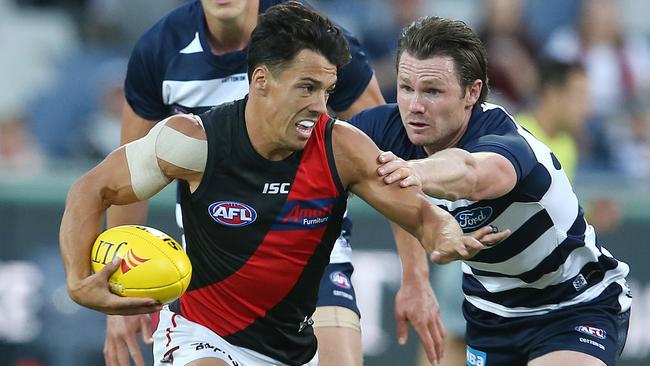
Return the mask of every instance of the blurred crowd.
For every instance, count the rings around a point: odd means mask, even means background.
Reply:
[[[400,28],[422,15],[437,15],[464,20],[483,37],[489,55],[490,101],[502,105],[528,122],[527,127],[550,139],[560,139],[559,146],[567,147],[566,167],[572,166],[570,175],[605,173],[632,180],[650,178],[650,25],[647,21],[650,3],[644,0],[316,0],[310,2],[361,39],[374,68],[386,100],[394,101],[396,92],[394,59]],[[131,48],[143,31],[183,0],[0,0],[0,49],[4,50],[0,63],[0,72],[5,85],[0,92],[0,175],[10,176],[40,174],[55,166],[100,159],[118,145],[125,69]],[[553,88],[545,87],[553,83],[552,64],[578,65],[585,77]],[[540,105],[549,92],[558,101],[549,108],[559,113],[550,113]]]

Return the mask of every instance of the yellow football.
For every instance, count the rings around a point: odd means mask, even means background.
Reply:
[[[121,296],[132,297],[145,297],[154,298],[164,304],[174,301],[184,293],[190,282],[192,270],[190,261],[182,247],[172,238],[163,232],[149,227],[137,225],[128,225],[111,228],[100,234],[93,245],[91,255],[91,263],[93,271],[97,272],[117,256],[121,259],[119,267],[109,278],[109,284],[112,292]]]

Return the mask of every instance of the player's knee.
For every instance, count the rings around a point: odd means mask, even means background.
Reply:
[[[353,329],[359,332],[361,331],[360,322],[360,318],[357,313],[350,309],[338,306],[322,306],[317,308],[313,316],[312,317],[314,321],[314,328],[329,327],[341,327]]]

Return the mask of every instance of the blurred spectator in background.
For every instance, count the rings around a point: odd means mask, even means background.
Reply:
[[[488,0],[484,2],[485,8],[485,17],[483,27],[479,34],[486,48],[490,65],[488,73],[488,80],[492,93],[491,99],[511,110],[518,110],[527,105],[533,97],[537,87],[537,74],[535,62],[537,47],[533,38],[529,36],[528,30],[523,26],[525,4],[523,0]]]
[[[629,108],[640,100],[647,105],[650,90],[650,47],[648,40],[625,32],[620,23],[619,3],[614,0],[583,0],[578,26],[559,29],[551,35],[545,49],[546,54],[555,59],[565,61],[581,61],[585,66],[590,82],[590,94],[593,101],[593,112],[587,123],[587,145],[585,150],[581,151],[588,168],[620,171],[628,159],[633,158],[638,162],[640,156],[616,156],[612,145],[623,146],[639,137],[629,133],[635,129],[629,126],[636,119],[630,119]],[[639,113],[647,111],[641,109],[635,109]],[[615,135],[618,139],[614,141],[611,137]],[[647,168],[647,161],[643,161],[643,165]],[[636,117],[637,122],[645,119]]]
[[[0,176],[5,175],[27,175],[39,173],[42,170],[43,160],[40,152],[33,142],[23,120],[19,117],[14,116],[0,115],[0,172]]]
[[[574,23],[578,16],[582,0],[525,0],[525,7],[524,26],[535,41],[539,46],[545,44],[548,38],[557,28],[569,26]]]
[[[113,58],[105,61],[97,67],[96,73],[92,79],[92,83],[100,86],[97,105],[99,106],[93,110],[88,119],[88,124],[85,130],[85,140],[87,143],[87,156],[98,159],[102,159],[108,155],[115,147],[120,145],[120,137],[122,110],[124,105],[124,81],[128,62],[126,58]]]
[[[539,76],[540,84],[537,102],[530,111],[517,116],[515,120],[550,148],[554,155],[559,161],[569,180],[574,181],[579,157],[578,141],[583,131],[583,126],[591,110],[591,106],[589,92],[589,80],[583,66],[577,62],[566,63],[557,61],[548,60],[540,62],[539,69]],[[618,202],[611,198],[601,197],[585,204],[589,222],[601,232],[613,229],[617,226],[621,218],[620,208]]]
[[[0,168],[3,172],[20,173],[34,173],[40,171],[42,161],[39,150],[35,145],[25,124],[25,116],[30,107],[29,103],[39,89],[53,81],[57,64],[63,60],[68,51],[77,46],[73,23],[60,12],[54,10],[44,11],[34,11],[17,7],[13,2],[2,0],[0,4],[0,49],[3,55],[0,59],[0,78],[5,86],[0,92]]]
[[[615,131],[617,141],[625,141],[624,144],[617,145],[616,153],[617,161],[622,172],[628,177],[634,179],[642,179],[647,181],[650,177],[650,95],[645,95],[644,98],[648,98],[644,102],[639,98],[628,105],[623,117],[628,119],[630,126],[626,128],[620,128]]]
[[[33,98],[27,117],[35,138],[50,160],[76,159],[80,161],[101,159],[106,155],[108,143],[118,146],[119,136],[115,141],[115,132],[111,121],[114,117],[114,109],[122,107],[115,104],[115,95],[122,96],[122,86],[124,79],[126,61],[120,61],[120,57],[126,58],[139,33],[148,27],[182,0],[145,0],[131,1],[107,0],[86,0],[75,6],[70,3],[58,5],[76,16],[78,29],[70,34],[77,41],[62,53],[59,62],[50,65],[55,76],[50,83],[38,85],[38,93]],[[47,12],[50,8],[45,6],[56,1],[29,1],[41,6],[39,12]]]
[[[108,52],[88,49],[86,54],[75,53],[67,63],[60,68],[60,77],[54,85],[43,90],[37,99],[29,115],[34,134],[49,159],[54,160],[102,160],[119,142],[120,119],[123,97],[123,84],[126,71],[126,58],[110,57]]]
[[[385,100],[389,103],[394,103],[396,100],[396,80],[395,57],[397,46],[399,36],[402,28],[414,20],[423,15],[423,10],[424,0],[388,0],[384,2],[386,6],[386,13],[388,21],[379,21],[372,25],[361,33],[362,44],[364,45],[374,68],[376,77]]]
[[[560,162],[569,179],[574,180],[578,159],[578,145],[575,137],[582,132],[582,127],[588,115],[590,108],[588,90],[588,80],[583,66],[577,62],[569,63],[554,61],[544,61],[539,65],[540,85],[537,101],[530,111],[517,116],[516,120],[525,128],[548,146]]]

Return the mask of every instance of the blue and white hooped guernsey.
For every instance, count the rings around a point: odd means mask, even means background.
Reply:
[[[145,119],[158,121],[177,113],[189,113],[200,114],[217,105],[243,98],[248,92],[249,82],[247,76],[246,49],[219,55],[212,54],[208,41],[203,9],[199,0],[193,0],[176,8],[147,31],[139,40],[131,53],[125,83],[125,95],[128,102],[137,115]],[[328,105],[333,111],[343,111],[350,107],[363,93],[371,80],[373,73],[359,42],[350,33],[343,29],[343,33],[348,41],[352,57],[351,62],[339,70],[336,90],[329,96]],[[351,222],[346,219],[343,226],[343,231],[332,254],[332,263],[350,262],[351,250],[349,242]],[[260,12],[287,0],[260,0]],[[177,221],[181,228],[180,205],[177,205]]]
[[[625,279],[629,271],[628,265],[616,259],[598,243],[592,226],[587,223],[570,183],[559,162],[548,148],[522,127],[500,106],[486,103],[473,111],[468,128],[456,147],[472,152],[486,151],[498,153],[510,160],[517,172],[517,184],[511,192],[497,199],[477,201],[431,199],[435,204],[451,213],[457,220],[465,232],[471,232],[490,223],[500,229],[512,229],[512,235],[503,242],[482,251],[471,260],[463,263],[463,290],[467,301],[482,310],[504,317],[515,317],[541,315],[554,310],[603,298],[616,299],[622,313],[631,306],[631,298]],[[368,134],[382,150],[390,150],[406,160],[426,157],[422,147],[411,144],[402,125],[397,106],[393,104],[364,111],[349,121]]]

